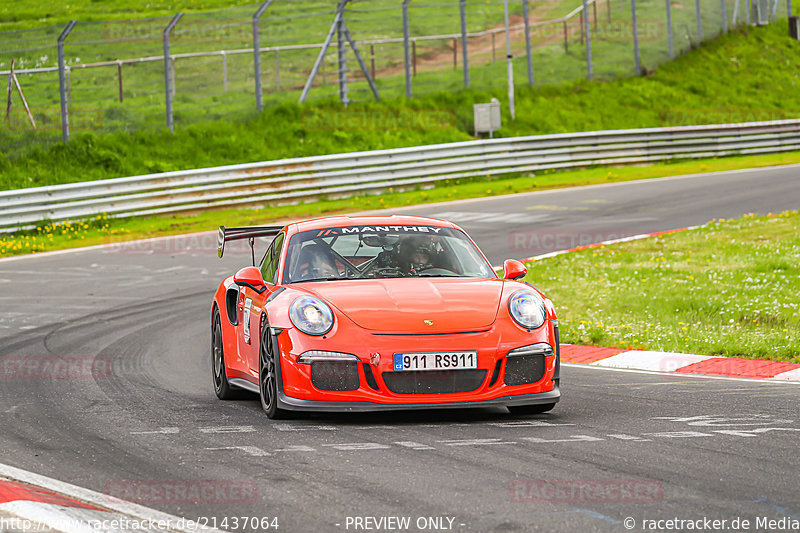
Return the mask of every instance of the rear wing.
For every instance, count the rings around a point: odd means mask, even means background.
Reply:
[[[255,265],[254,241],[256,237],[261,237],[276,236],[283,228],[283,226],[266,226],[244,227],[228,228],[220,225],[217,242],[218,252],[218,257],[222,258],[224,253],[225,243],[229,241],[245,239],[249,239],[254,267]]]

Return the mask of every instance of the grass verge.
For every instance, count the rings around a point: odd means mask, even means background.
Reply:
[[[280,206],[220,210],[190,214],[122,219],[109,219],[103,215],[79,222],[56,224],[43,222],[39,229],[0,237],[0,256],[8,256],[187,233],[212,230],[223,224],[230,227],[244,225],[264,224],[277,221],[421,204],[559,188],[645,179],[690,174],[800,163],[800,151],[790,153],[675,162],[643,166],[613,167],[597,167],[570,171],[544,172],[533,177],[525,176],[468,181],[460,180],[443,182],[432,188],[401,191],[388,190],[378,194],[324,200]]]
[[[714,220],[700,228],[653,238],[584,250],[546,259],[531,265],[527,280],[545,292],[557,304],[563,342],[722,356],[736,356],[800,363],[800,254],[800,215],[793,211],[763,216],[748,215],[740,219]]]

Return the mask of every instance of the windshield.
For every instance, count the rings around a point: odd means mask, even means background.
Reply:
[[[356,226],[352,227],[321,229],[298,233],[290,239],[283,279],[284,283],[311,281],[370,278],[433,277],[496,277],[494,271],[463,232],[449,228],[430,226]]]

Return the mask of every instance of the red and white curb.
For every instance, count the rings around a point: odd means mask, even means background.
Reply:
[[[0,463],[0,530],[29,532],[50,531],[66,533],[125,533],[129,532],[150,533],[222,533],[218,530],[202,527],[192,521],[70,484]]]
[[[629,350],[580,345],[562,344],[560,352],[562,362],[608,368],[686,374],[730,377],[800,383],[800,364],[773,361],[664,352],[637,350]]]

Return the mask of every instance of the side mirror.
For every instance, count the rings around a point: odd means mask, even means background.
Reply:
[[[519,261],[511,259],[504,260],[503,269],[503,279],[513,280],[517,280],[524,277],[527,273],[527,270],[523,263]]]
[[[266,286],[260,271],[257,267],[250,266],[241,269],[235,274],[233,279],[235,284],[239,286],[249,287],[259,294],[263,293],[266,289]]]

